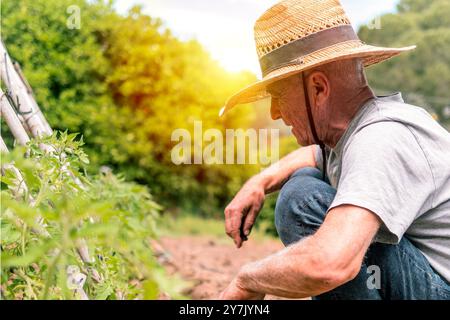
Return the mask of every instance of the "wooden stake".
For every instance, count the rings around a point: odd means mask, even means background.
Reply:
[[[3,138],[0,135],[0,152],[5,153],[9,152],[9,151],[5,143],[4,142]]]
[[[11,131],[11,132],[17,141],[20,145],[26,145],[30,140],[17,115],[4,94],[4,93],[0,87],[0,92],[1,98],[0,98],[1,116],[5,119],[6,123]]]
[[[44,116],[35,99],[33,91],[31,87],[26,79],[18,62],[14,62],[14,68],[19,76],[22,82],[26,88],[31,100],[34,104],[34,108],[38,111],[38,115],[45,128],[45,133],[50,136],[53,132],[53,131],[48,122]]]
[[[27,128],[33,137],[40,137],[48,133],[44,124],[39,116],[39,111],[36,103],[29,94],[25,85],[17,73],[2,41],[0,43],[0,71],[1,77],[9,91],[16,106],[19,117],[22,117]]]

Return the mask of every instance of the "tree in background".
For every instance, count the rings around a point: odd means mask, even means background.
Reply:
[[[113,164],[119,159],[116,148],[125,142],[127,128],[124,111],[116,106],[108,91],[106,76],[110,70],[110,64],[104,53],[100,40],[102,35],[107,33],[107,21],[115,17],[111,8],[101,3],[89,4],[85,0],[65,1],[24,0],[16,1],[7,0],[2,2],[2,37],[12,58],[20,63],[27,79],[34,91],[37,101],[50,124],[56,130],[79,132],[89,141],[86,148],[95,166],[106,164],[105,159],[109,158]],[[73,4],[80,8],[82,25],[80,29],[68,29],[67,24],[68,15],[67,8]]]
[[[182,204],[190,210],[207,213],[224,205],[226,200],[236,189],[236,185],[243,182],[256,168],[237,166],[174,166],[171,159],[171,150],[174,145],[170,139],[173,131],[180,128],[185,128],[193,134],[194,121],[202,121],[204,131],[210,128],[220,129],[224,132],[226,128],[248,127],[252,119],[252,112],[237,113],[225,119],[218,118],[218,111],[229,95],[243,86],[255,80],[254,75],[248,73],[230,74],[223,70],[196,41],[182,42],[178,40],[167,30],[163,29],[160,21],[142,14],[139,7],[133,7],[127,16],[117,21],[111,29],[111,40],[107,45],[106,55],[110,61],[112,68],[106,80],[116,103],[132,111],[138,123],[126,153],[138,160],[138,164],[126,171],[132,173],[132,178],[142,183],[149,184],[156,193],[172,200],[178,205]]]
[[[450,2],[446,0],[436,0],[432,1],[420,0],[401,0],[398,6],[398,13],[382,15],[381,20],[381,29],[370,29],[366,26],[359,29],[359,35],[363,41],[379,45],[392,46],[401,46],[413,44],[417,44],[417,49],[412,52],[393,59],[369,69],[368,74],[370,83],[378,90],[384,93],[393,90],[399,90],[405,93],[406,100],[414,104],[429,108],[447,128],[450,128],[450,96],[448,91],[450,82]]]

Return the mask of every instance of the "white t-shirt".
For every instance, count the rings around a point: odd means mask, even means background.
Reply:
[[[405,104],[400,94],[387,97],[381,97],[368,101],[361,109],[352,121],[349,127],[334,149],[327,149],[328,163],[327,175],[332,186],[337,189],[337,194],[329,210],[344,204],[349,204],[365,208],[373,212],[384,222],[376,239],[377,242],[397,244],[404,235],[421,251],[435,270],[450,283],[450,133],[438,124],[424,109]],[[316,159],[318,168],[322,170],[322,157],[319,147]]]

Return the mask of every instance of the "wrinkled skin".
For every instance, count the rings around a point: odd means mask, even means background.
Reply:
[[[237,248],[240,248],[249,235],[259,213],[264,203],[265,197],[265,192],[263,186],[258,181],[250,180],[245,185],[239,192],[225,210],[225,222],[226,232],[234,241]],[[242,228],[243,235],[240,233]]]
[[[224,291],[220,294],[219,299],[222,300],[264,300],[265,294],[254,292],[249,291],[242,288],[239,283],[239,279],[235,278]]]
[[[292,132],[299,144],[304,146],[314,144],[314,140],[311,129],[309,124],[307,111],[305,101],[305,96],[303,88],[301,76],[295,76],[281,80],[270,86],[268,90],[272,97],[271,115],[273,120],[282,119],[287,126],[292,127]]]
[[[340,80],[331,72],[327,72],[327,67],[323,67],[324,71],[320,69],[305,73],[304,75],[310,99],[314,123],[319,139],[332,148],[336,145],[360,107],[362,103],[375,96],[367,85],[365,78],[361,79],[362,75],[355,74],[353,79]],[[314,139],[308,117],[301,75],[295,75],[270,85],[266,90],[272,95],[272,102],[271,115],[274,120],[282,119],[287,126],[293,127],[293,134],[300,146],[307,146],[319,143]]]

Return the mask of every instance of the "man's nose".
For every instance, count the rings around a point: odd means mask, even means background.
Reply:
[[[271,107],[271,116],[273,120],[278,120],[282,118],[281,115],[280,109],[279,108],[278,99],[276,99],[272,98]]]

